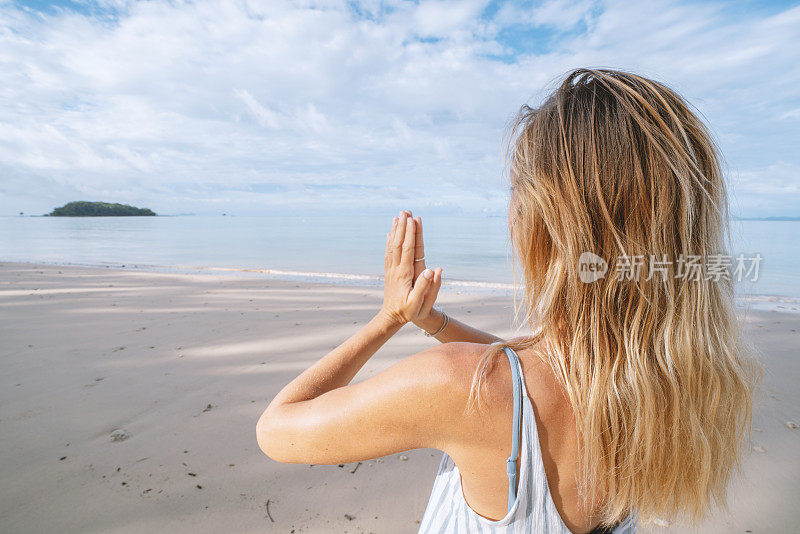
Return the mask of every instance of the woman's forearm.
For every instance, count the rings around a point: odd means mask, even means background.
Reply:
[[[490,344],[497,341],[502,341],[502,339],[489,333],[479,330],[449,316],[447,325],[435,338],[442,343],[453,342],[469,342],[486,344]],[[417,323],[417,326],[430,333],[438,332],[444,323],[444,316],[441,311],[434,308],[428,318],[424,321]]]
[[[284,404],[308,400],[334,389],[348,385],[352,379],[375,352],[403,326],[382,313],[379,313],[361,329],[301,374],[281,390],[267,409]]]

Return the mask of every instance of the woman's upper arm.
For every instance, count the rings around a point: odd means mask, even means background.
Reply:
[[[459,386],[455,361],[446,345],[439,345],[400,361],[379,374],[354,384],[332,390],[310,400],[283,405],[266,410],[257,424],[258,443],[265,454],[280,462],[324,464],[344,463],[375,458],[402,451],[419,448],[444,448],[463,408],[466,397]]]

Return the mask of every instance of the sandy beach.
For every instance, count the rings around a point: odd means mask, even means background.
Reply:
[[[366,462],[334,466],[278,464],[262,454],[255,443],[254,424],[271,398],[292,378],[364,324],[381,305],[381,289],[220,275],[158,273],[128,269],[1,263],[0,274],[0,531],[9,533],[164,532],[299,532],[414,533],[423,514],[441,452],[421,449]],[[765,373],[755,415],[752,449],[746,457],[743,474],[731,487],[730,510],[697,527],[696,532],[792,532],[800,528],[800,430],[786,423],[800,423],[798,380],[800,376],[800,312],[751,310],[745,315],[746,327],[763,354]],[[450,291],[441,296],[440,305],[452,315],[501,336],[520,335],[512,326],[513,310],[511,298]],[[435,343],[409,324],[368,362],[357,381]],[[642,532],[687,532],[683,526],[642,528]]]

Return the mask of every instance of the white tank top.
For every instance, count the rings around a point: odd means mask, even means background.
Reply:
[[[478,514],[469,507],[464,498],[459,470],[450,456],[444,452],[425,512],[420,524],[419,534],[475,533],[480,534],[551,534],[571,534],[558,512],[550,493],[544,468],[532,402],[528,396],[518,358],[512,350],[508,348],[507,352],[512,365],[516,366],[521,384],[522,404],[519,481],[516,498],[504,518],[496,521],[490,520]],[[632,514],[610,531],[614,534],[634,534],[636,525],[636,515]]]

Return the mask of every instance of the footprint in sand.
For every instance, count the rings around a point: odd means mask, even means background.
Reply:
[[[110,433],[110,441],[115,442],[124,441],[130,437],[129,433],[122,429],[117,429]]]

